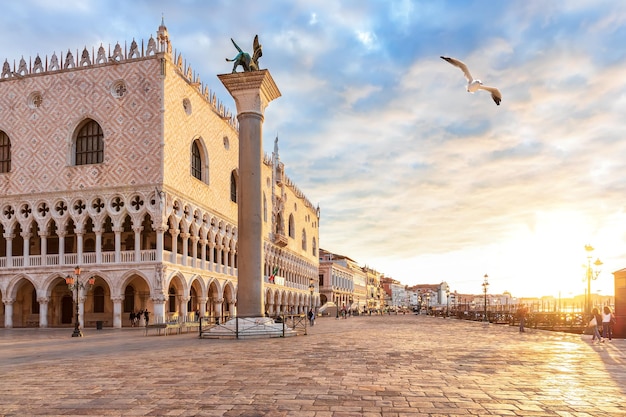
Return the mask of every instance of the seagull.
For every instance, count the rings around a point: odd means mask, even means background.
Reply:
[[[459,68],[463,72],[465,77],[468,82],[467,87],[467,92],[473,93],[481,89],[490,92],[492,98],[496,104],[496,105],[500,105],[502,98],[500,91],[494,87],[484,86],[481,81],[473,78],[467,67],[463,62],[453,58],[441,56],[442,59]]]

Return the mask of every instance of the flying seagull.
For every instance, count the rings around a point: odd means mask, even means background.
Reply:
[[[467,92],[473,93],[481,89],[490,92],[492,98],[497,105],[500,105],[502,98],[500,91],[494,87],[484,86],[481,81],[473,78],[467,67],[463,62],[453,58],[441,56],[442,59],[459,68],[463,72],[465,77],[468,82],[467,87]]]

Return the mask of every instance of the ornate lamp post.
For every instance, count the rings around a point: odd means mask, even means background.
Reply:
[[[83,289],[87,290],[93,285],[95,281],[94,277],[89,278],[89,280],[85,283],[80,282],[80,276],[81,270],[79,266],[75,266],[74,272],[75,278],[70,275],[66,276],[65,280],[68,287],[70,291],[75,292],[75,327],[73,332],[72,337],[82,337],[83,335],[80,329],[79,316],[79,290]]]
[[[487,310],[487,293],[489,284],[488,280],[488,276],[486,273],[484,276],[484,282],[482,283],[484,295],[484,317],[483,321],[487,323],[488,323]]]
[[[446,313],[444,317],[444,318],[449,316],[449,306],[450,294],[450,290],[448,286],[446,289]]]
[[[591,313],[592,306],[590,285],[592,280],[596,280],[601,272],[600,268],[603,263],[602,263],[598,257],[593,264],[595,267],[595,271],[592,267],[591,261],[592,257],[591,253],[595,250],[590,244],[585,245],[585,249],[587,253],[587,261],[586,272],[587,288],[586,313],[589,314]]]

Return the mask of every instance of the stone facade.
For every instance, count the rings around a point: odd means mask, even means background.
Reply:
[[[74,321],[74,297],[64,280],[80,265],[80,283],[95,277],[94,286],[79,293],[79,321],[87,327],[103,321],[104,326],[120,327],[130,325],[127,318],[133,311],[148,310],[152,321],[187,320],[196,314],[221,320],[236,313],[237,285],[237,258],[237,225],[238,125],[235,117],[222,105],[172,47],[164,24],[146,44],[133,41],[128,49],[118,44],[106,53],[102,46],[96,51],[41,58],[11,65],[5,60],[0,79],[0,157],[9,160],[0,164],[0,283],[0,327],[71,326]],[[311,303],[310,279],[318,280],[319,212],[285,174],[275,141],[274,152],[263,159],[263,199],[264,277],[265,311],[271,315],[286,312],[304,312]],[[100,141],[101,150],[88,149],[86,161],[82,146],[90,140]],[[317,290],[312,304],[320,304]]]

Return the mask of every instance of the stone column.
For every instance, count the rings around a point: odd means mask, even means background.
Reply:
[[[114,233],[115,243],[115,262],[120,264],[121,260],[121,235],[123,228],[121,227],[113,227],[112,229]]]
[[[200,239],[201,249],[201,255],[200,269],[205,270],[207,269],[206,262],[207,239]]]
[[[156,296],[152,297],[153,305],[154,310],[153,315],[150,321],[153,323],[162,323],[166,322],[165,309],[166,295],[162,294],[157,294]]]
[[[264,313],[263,290],[263,273],[262,228],[263,224],[262,213],[262,183],[261,166],[263,153],[262,142],[262,127],[265,109],[270,102],[281,95],[268,70],[254,71],[219,75],[218,77],[234,99],[237,107],[239,126],[239,152],[238,215],[238,258],[241,262],[238,268],[238,315],[242,317],[262,317]]]
[[[5,306],[5,328],[12,328],[13,326],[13,304],[15,300],[11,299],[5,299],[7,300],[3,300],[3,302]]]
[[[13,266],[12,259],[12,245],[13,239],[15,235],[11,233],[4,233],[3,236],[5,238],[6,252],[6,267],[11,267]]]
[[[205,317],[206,313],[206,308],[207,298],[199,297],[198,299],[199,305],[200,303],[199,309],[200,313],[200,317]]]
[[[95,237],[96,237],[95,242],[96,263],[101,265],[102,261],[102,233],[103,233],[101,229],[94,229]]]
[[[32,235],[32,233],[28,232],[23,232],[19,235],[21,235],[23,239],[23,266],[30,266],[30,239]]]
[[[41,230],[38,234],[40,238],[41,254],[41,265],[46,267],[47,263],[47,232],[45,231],[41,232]]]
[[[134,246],[135,258],[135,262],[140,262],[142,261],[141,256],[141,233],[143,230],[143,226],[135,226],[137,227],[133,227],[134,235]]]
[[[122,328],[122,305],[124,298],[125,297],[122,296],[118,297],[112,298],[113,306],[113,328]]]
[[[47,318],[48,312],[48,308],[49,298],[47,297],[38,297],[37,300],[38,301],[40,310],[39,311],[39,327],[42,328],[47,328],[48,326]]]

